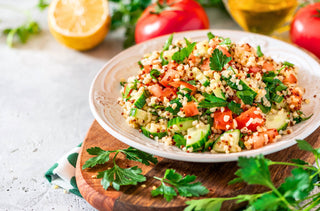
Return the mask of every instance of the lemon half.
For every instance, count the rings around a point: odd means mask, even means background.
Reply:
[[[94,47],[103,41],[109,30],[110,23],[110,19],[108,7],[108,2],[105,0],[53,0],[49,7],[48,16],[49,28],[52,35],[61,43],[71,48],[78,50],[87,50]]]

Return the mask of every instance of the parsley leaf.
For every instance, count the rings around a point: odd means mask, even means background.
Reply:
[[[257,56],[260,57],[264,56],[264,54],[262,53],[260,45],[258,45],[257,48]]]
[[[186,204],[189,205],[184,211],[194,211],[192,210],[198,211],[202,210],[219,211],[221,208],[222,204],[225,200],[226,199],[214,198],[205,198],[207,199],[194,200],[186,201]]]
[[[208,39],[210,40],[214,38],[215,38],[215,35],[211,33],[213,32],[208,32],[207,35]]]
[[[183,135],[179,134],[180,133],[176,133],[173,135],[173,139],[175,143],[175,147],[176,146],[180,148],[182,146],[186,146],[186,140]]]
[[[180,63],[182,63],[184,60],[185,59],[189,57],[189,56],[192,52],[196,44],[196,42],[194,42],[181,49],[173,54],[172,59],[177,62]]]
[[[164,47],[163,46],[163,51],[169,50],[169,46],[172,45],[173,35],[175,34],[171,34],[166,41]]]
[[[237,97],[238,97],[246,104],[252,105],[255,98],[257,94],[257,93],[250,90],[245,90],[243,91],[237,91],[236,93]]]
[[[8,46],[13,47],[14,37],[17,35],[21,43],[26,43],[30,36],[31,35],[37,34],[40,32],[40,28],[37,22],[33,21],[31,21],[27,23],[20,26],[16,28],[8,28],[3,31],[3,32],[7,37],[6,42]]]
[[[126,149],[122,149],[110,151],[106,151],[98,147],[88,148],[87,151],[90,155],[97,155],[91,158],[86,161],[82,168],[83,169],[95,167],[96,165],[103,164],[109,161],[111,153],[115,153],[113,158],[113,162],[114,166],[107,170],[98,173],[97,178],[102,178],[101,183],[104,189],[107,189],[111,184],[115,190],[119,190],[121,185],[136,185],[138,182],[142,182],[146,180],[145,176],[141,174],[142,170],[136,166],[129,168],[122,168],[117,165],[115,161],[117,156],[120,152],[126,156],[126,159],[140,162],[146,165],[150,165],[152,163],[156,164],[159,161],[154,156],[131,147]]]
[[[160,76],[160,71],[159,71],[156,69],[152,69],[150,72],[151,79],[152,78],[156,80],[158,79],[156,78]]]
[[[204,195],[208,193],[210,191],[199,182],[194,182],[196,178],[196,176],[192,175],[187,175],[184,177],[173,169],[167,169],[163,178],[153,177],[161,181],[161,185],[156,189],[151,191],[152,196],[154,196],[163,195],[166,199],[168,202],[172,200],[174,196],[176,196],[177,195],[176,190],[178,191],[179,195],[186,197],[190,197]],[[164,184],[166,183],[171,185],[172,186],[168,186]]]
[[[227,56],[223,54],[223,52],[218,49],[215,49],[210,58],[210,65],[209,63],[211,70],[220,71],[222,71],[223,67],[232,60],[232,57],[227,57]]]
[[[228,103],[227,107],[234,113],[238,115],[240,115],[243,111],[243,109],[241,109],[241,105],[232,101]]]
[[[284,60],[283,65],[291,67],[295,66],[294,65],[294,64],[287,61],[285,61]]]
[[[44,0],[39,0],[38,5],[37,3],[37,7],[39,8],[39,10],[43,11],[42,10],[46,9],[49,5],[49,3]]]
[[[217,96],[206,94],[205,92],[204,97],[205,95],[205,99],[201,101],[198,105],[200,108],[206,108],[219,107],[223,107],[227,106],[228,102],[225,100],[221,98],[215,97]]]
[[[171,106],[166,107],[166,109],[164,110],[168,111],[174,115],[175,115],[179,112],[181,107],[182,107],[182,103],[181,103],[179,98],[176,98],[172,100],[168,103],[172,104],[176,103],[177,106],[176,106],[174,110]]]
[[[121,185],[135,185],[139,182],[143,182],[146,181],[146,177],[141,174],[142,170],[136,166],[129,168],[124,168],[126,169],[120,168],[120,167],[116,165],[112,168],[98,173],[97,178],[102,178],[101,183],[102,184],[104,189],[106,189],[112,184],[113,189],[119,190]]]
[[[228,38],[224,39],[221,43],[220,41],[219,45],[225,45],[229,47],[231,44],[232,43],[230,38]]]

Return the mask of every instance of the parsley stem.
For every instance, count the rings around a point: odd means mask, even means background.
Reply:
[[[297,202],[297,203],[301,203],[303,201],[307,200],[311,198],[315,198],[313,197],[318,196],[320,195],[320,191],[319,193],[314,194],[303,199]],[[308,202],[301,207],[302,208],[304,208],[313,202],[312,200]]]
[[[316,206],[320,203],[320,197],[318,198],[314,201],[310,201],[313,202],[310,206],[303,210],[304,211],[308,211],[315,207]]]
[[[270,187],[277,196],[278,194],[278,196],[284,203],[289,209],[294,210],[294,206],[293,208],[290,204],[285,198],[271,182],[270,185],[268,181],[268,187]]]
[[[285,165],[298,167],[302,168],[306,168],[312,170],[316,170],[318,169],[313,166],[310,166],[309,164],[309,166],[298,164],[287,162],[283,162],[271,161],[271,165]]]
[[[310,177],[311,179],[316,176],[316,175],[320,173],[320,169],[317,170],[319,171],[317,171],[312,175]]]
[[[117,165],[115,161],[116,158],[119,152],[120,151],[116,151],[116,153],[113,158],[113,162],[116,167]]]

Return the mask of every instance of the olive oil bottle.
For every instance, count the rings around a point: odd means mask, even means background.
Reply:
[[[227,0],[227,6],[230,13],[235,20],[244,30],[268,35],[272,34],[275,31],[280,31],[284,25],[290,21],[298,5],[298,0]]]

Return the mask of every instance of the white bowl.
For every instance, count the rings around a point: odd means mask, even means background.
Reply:
[[[306,53],[296,47],[281,41],[265,36],[246,32],[229,30],[198,30],[179,33],[174,34],[174,40],[181,39],[184,37],[190,38],[194,41],[199,41],[207,39],[207,33],[210,31],[217,36],[228,37],[235,42],[246,42],[255,47],[260,44],[263,54],[270,56],[276,61],[288,61],[295,64],[299,69],[298,80],[300,85],[306,89],[305,98],[310,100],[310,103],[303,106],[303,112],[307,115],[314,114],[310,119],[293,127],[293,132],[289,135],[284,135],[278,142],[253,150],[246,150],[241,152],[228,154],[196,153],[188,153],[181,150],[174,146],[167,146],[146,137],[137,130],[128,126],[121,114],[121,107],[117,104],[117,100],[120,96],[120,81],[136,74],[139,68],[137,63],[145,53],[161,49],[168,36],[164,36],[141,43],[123,51],[110,60],[100,71],[95,78],[91,87],[89,99],[91,111],[98,122],[104,129],[116,138],[125,143],[140,150],[163,157],[176,160],[195,162],[224,162],[237,160],[239,156],[252,156],[260,154],[270,154],[287,148],[295,144],[297,139],[304,139],[320,126],[320,67],[319,63]]]

